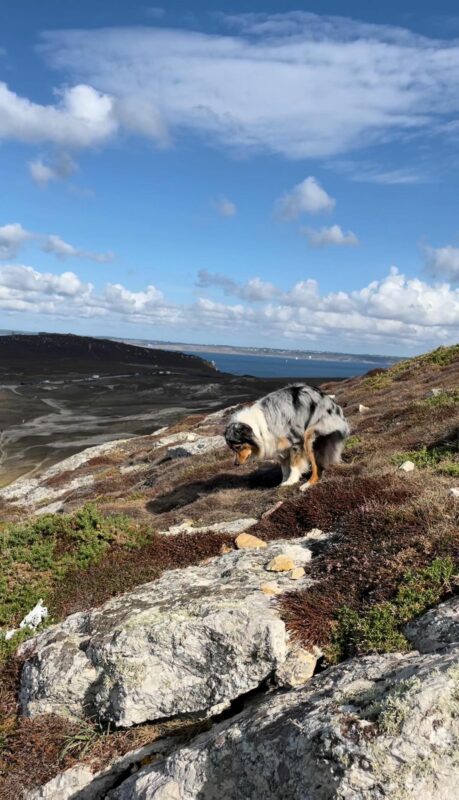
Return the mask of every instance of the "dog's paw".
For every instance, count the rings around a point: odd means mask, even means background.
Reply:
[[[305,492],[311,485],[309,481],[307,481],[300,486],[299,489],[301,492]]]

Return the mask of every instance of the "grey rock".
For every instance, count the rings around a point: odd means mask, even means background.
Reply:
[[[441,654],[378,655],[351,661],[316,676],[302,688],[269,695],[246,708],[241,714],[201,735],[160,762],[141,770],[107,795],[110,800],[255,800],[416,800],[456,800],[459,777],[457,750],[459,739],[458,691],[459,687],[459,648],[451,648]]]
[[[407,460],[400,465],[399,469],[404,472],[407,473],[414,471],[416,469],[415,464],[411,460]]]
[[[259,521],[255,518],[242,518],[225,522],[215,523],[203,526],[193,526],[192,522],[185,522],[169,527],[167,530],[158,532],[164,535],[175,535],[183,533],[214,533],[237,534],[247,530]]]
[[[216,706],[228,705],[233,699],[255,688],[283,664],[292,647],[274,598],[260,590],[266,579],[265,564],[281,551],[291,553],[297,563],[306,563],[311,557],[310,544],[315,552],[328,545],[307,537],[270,543],[266,549],[234,551],[198,566],[166,572],[157,580],[111,600],[100,608],[75,614],[26,643],[19,650],[28,657],[23,667],[20,696],[22,711],[28,715],[51,713],[66,716],[97,716],[119,727],[186,713],[211,713]],[[312,582],[306,577],[294,583],[287,572],[276,579],[281,592],[302,590]]]
[[[41,787],[25,791],[21,800],[102,800],[106,797],[106,793],[124,778],[128,777],[132,767],[136,767],[142,760],[153,755],[162,755],[173,749],[173,741],[163,739],[129,752],[114,761],[101,770],[95,770],[86,764],[78,764],[61,772]]]
[[[226,446],[225,440],[223,436],[215,436],[199,437],[192,441],[185,441],[168,449],[167,455],[172,458],[179,458],[213,452]]]
[[[408,624],[404,630],[404,634],[416,650],[423,653],[431,652],[440,649],[446,645],[455,643],[459,644],[459,597],[456,596],[432,609],[419,618]]]

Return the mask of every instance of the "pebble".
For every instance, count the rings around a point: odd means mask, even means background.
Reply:
[[[295,568],[295,564],[293,560],[288,556],[284,554],[280,554],[276,556],[267,564],[266,569],[272,572],[286,572],[291,570]]]
[[[260,586],[260,590],[265,594],[270,595],[278,595],[282,593],[282,591],[278,585],[274,581],[269,583],[265,583]]]
[[[241,533],[236,537],[235,542],[237,549],[267,548],[266,542],[255,536],[247,533]]]
[[[411,472],[415,470],[415,465],[412,461],[408,460],[401,464],[399,469],[407,473]]]
[[[449,494],[451,496],[457,498],[459,498],[459,488],[455,487],[451,488],[450,487]]]
[[[290,575],[290,579],[294,580],[298,580],[302,578],[305,574],[305,569],[302,567],[296,567],[291,571]]]
[[[370,408],[362,404],[359,404],[359,413],[363,413],[371,410],[370,409]]]

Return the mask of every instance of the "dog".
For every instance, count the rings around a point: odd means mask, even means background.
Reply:
[[[235,454],[235,464],[245,464],[251,456],[260,459],[279,459],[282,470],[282,486],[289,486],[297,484],[305,472],[310,469],[311,473],[308,481],[299,487],[302,491],[318,482],[323,470],[328,466],[340,462],[344,443],[349,434],[349,427],[342,410],[333,398],[316,388],[303,384],[294,384],[272,392],[254,403],[239,410],[232,416],[224,434],[227,445]]]

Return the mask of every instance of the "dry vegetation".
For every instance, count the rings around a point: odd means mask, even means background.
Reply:
[[[404,648],[401,623],[455,590],[459,558],[459,501],[449,495],[449,488],[459,483],[459,345],[401,363],[391,369],[326,387],[343,406],[353,428],[341,467],[330,469],[320,484],[301,496],[296,489],[279,489],[280,469],[272,464],[235,468],[227,452],[172,461],[165,459],[165,450],[152,451],[148,438],[133,440],[124,454],[124,464],[142,465],[142,471],[121,475],[116,455],[93,459],[85,468],[95,476],[95,484],[67,501],[66,513],[24,523],[13,508],[0,508],[2,547],[0,554],[0,625],[11,628],[40,596],[47,600],[52,620],[99,603],[142,582],[156,579],[163,570],[190,565],[219,554],[222,547],[233,547],[231,537],[213,534],[185,534],[166,538],[158,532],[191,517],[196,526],[248,516],[258,517],[281,498],[285,504],[251,530],[266,540],[303,535],[313,527],[336,532],[332,545],[310,565],[314,587],[279,600],[282,613],[293,634],[306,644],[316,643],[326,648],[329,661],[373,650]],[[22,787],[42,783],[64,767],[83,759],[99,766],[112,757],[163,735],[162,727],[149,725],[109,734],[90,722],[83,728],[48,716],[25,721],[17,716],[16,693],[19,665],[3,643],[4,662],[0,679],[0,795],[7,800],[18,795]],[[172,431],[194,428],[211,435],[221,431],[222,421],[204,425],[202,416],[180,422]],[[418,466],[412,474],[401,473],[398,465],[408,457]],[[360,415],[359,402],[371,408]],[[51,485],[62,485],[57,477]]]

